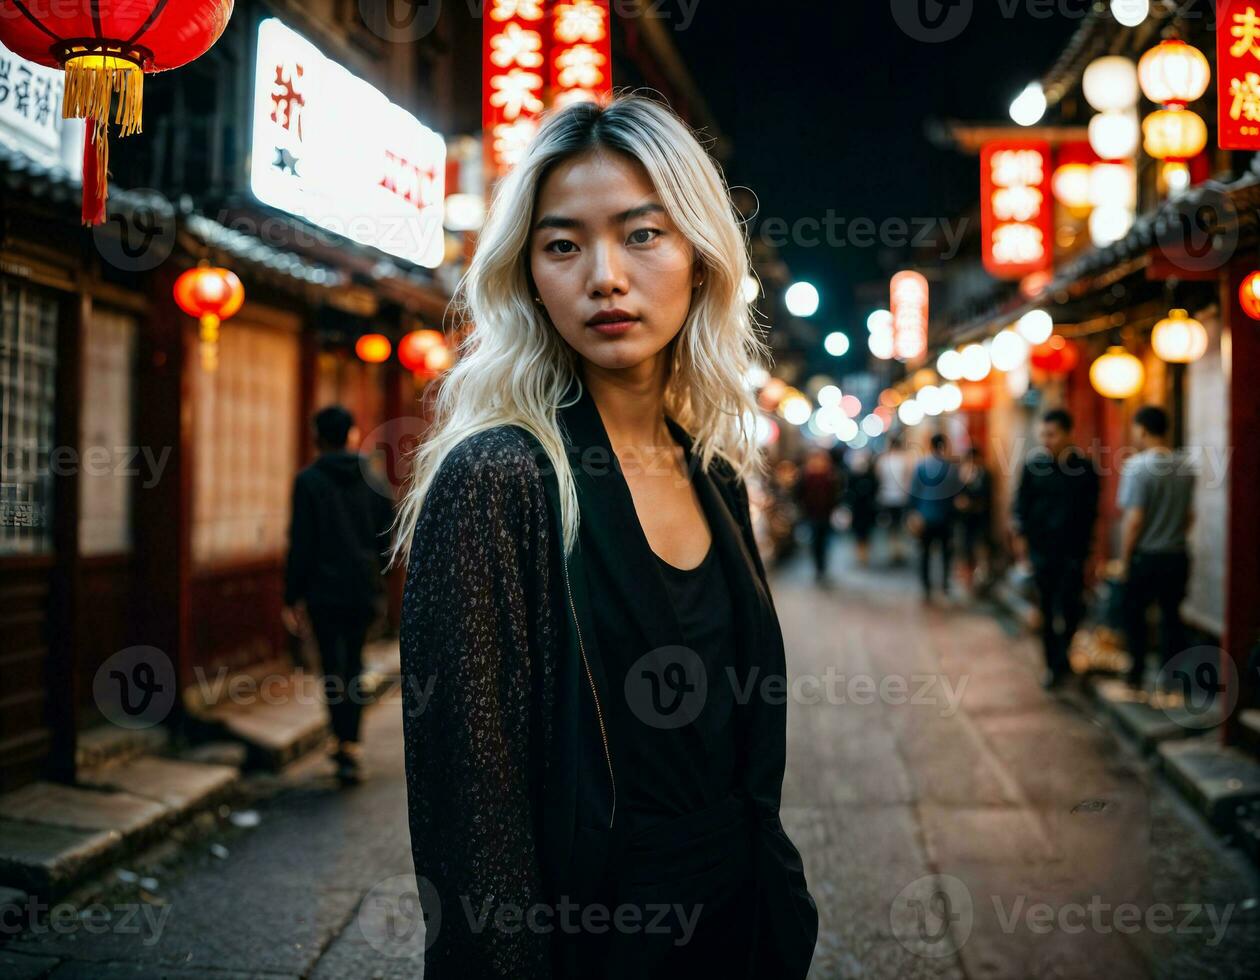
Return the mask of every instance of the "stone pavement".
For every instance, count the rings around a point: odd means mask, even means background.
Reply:
[[[1047,696],[1037,685],[1035,646],[981,610],[922,607],[908,571],[859,571],[836,549],[837,587],[819,590],[798,564],[777,573],[773,591],[785,631],[793,686],[783,820],[802,851],[822,919],[814,978],[916,978],[1251,978],[1260,959],[1260,884],[1248,863],[1222,845],[1141,760],[1094,721],[1085,695]],[[0,946],[0,976],[60,978],[419,977],[422,940],[412,888],[400,746],[401,720],[396,693],[365,717],[371,780],[350,792],[337,791],[323,759],[309,758],[257,783],[256,821],[174,854],[160,854],[134,869],[157,880],[143,896],[134,884],[116,882],[64,915],[60,930],[44,926]]]

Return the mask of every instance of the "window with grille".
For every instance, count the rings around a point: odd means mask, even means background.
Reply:
[[[221,333],[218,370],[209,373],[198,364],[194,366],[195,417],[192,551],[194,563],[201,567],[235,561],[284,556],[286,547],[293,477],[296,473],[299,345],[297,335],[247,325],[236,320],[225,324]]]
[[[0,556],[40,554],[52,551],[53,476],[51,466],[56,426],[57,300],[52,294],[0,276],[0,483]]]

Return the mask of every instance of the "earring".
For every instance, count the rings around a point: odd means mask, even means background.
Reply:
[[[535,304],[541,305],[543,301],[542,301],[540,296],[533,296],[533,300]]]

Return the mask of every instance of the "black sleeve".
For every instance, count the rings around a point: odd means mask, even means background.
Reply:
[[[1033,502],[1033,496],[1032,481],[1029,475],[1029,465],[1025,463],[1022,470],[1013,508],[1013,515],[1015,519],[1016,530],[1022,535],[1026,535],[1026,529],[1029,519]]]
[[[401,630],[404,753],[412,850],[422,906],[428,919],[440,908],[440,928],[424,957],[427,980],[498,978],[541,980],[551,976],[549,935],[525,926],[519,914],[544,901],[535,812],[541,793],[542,746],[538,744],[535,694],[550,660],[538,652],[557,640],[559,626],[549,618],[548,524],[544,492],[536,462],[517,438],[491,432],[464,440],[447,455],[432,483],[416,525],[408,563]],[[501,909],[521,909],[516,921],[494,919]],[[489,914],[482,927],[468,921]]]
[[[294,482],[292,497],[289,548],[286,566],[284,604],[290,606],[305,598],[310,570],[314,564],[314,558],[317,548],[317,521],[316,504],[307,480],[300,475]]]

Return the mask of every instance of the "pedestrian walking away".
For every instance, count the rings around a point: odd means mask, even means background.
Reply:
[[[948,439],[938,432],[930,438],[930,455],[915,466],[909,495],[913,529],[920,541],[920,577],[924,601],[931,600],[932,590],[931,562],[934,553],[940,553],[941,591],[946,598],[950,595],[956,501],[960,488],[958,468],[948,457]]]
[[[312,421],[319,458],[295,477],[282,617],[292,633],[313,632],[319,654],[333,739],[331,754],[339,780],[348,784],[362,779],[359,736],[363,697],[361,689],[362,649],[370,625],[384,610],[383,570],[389,561],[393,500],[389,487],[369,476],[365,459],[347,447],[358,442],[358,431],[350,412],[337,404],[320,410]]]
[[[878,516],[877,496],[879,484],[875,474],[871,454],[863,449],[855,454],[846,483],[845,500],[851,514],[851,529],[855,539],[859,563],[864,567],[869,564],[870,541]]]
[[[1039,429],[1040,446],[1025,461],[1014,504],[1013,521],[1017,555],[1031,563],[1039,599],[1043,650],[1046,668],[1042,684],[1052,688],[1072,673],[1068,657],[1073,637],[1084,614],[1084,576],[1098,510],[1099,478],[1095,464],[1072,444],[1073,418],[1065,409],[1054,409],[1044,414]]]
[[[889,449],[878,458],[875,465],[879,486],[877,500],[888,531],[889,557],[892,564],[899,565],[904,561],[904,526],[915,465],[914,457],[905,446],[904,436],[900,434],[893,437]]]
[[[548,117],[496,195],[465,285],[479,343],[454,366],[437,400],[432,435],[416,450],[396,554],[408,556],[401,641],[405,746],[412,849],[426,919],[441,914],[441,928],[425,951],[426,978],[693,977],[712,966],[727,976],[805,978],[813,955],[818,919],[799,855],[778,813],[786,758],[784,699],[764,694],[766,678],[787,679],[783,638],[753,533],[746,479],[763,469],[755,434],[738,420],[756,406],[743,383],[757,341],[741,285],[749,260],[727,191],[713,161],[675,115],[654,100],[623,95],[606,106],[579,102]],[[531,929],[495,913],[500,909],[579,909],[567,928]],[[484,929],[459,912],[467,906],[491,913]],[[722,338],[700,359],[697,331]],[[660,923],[655,907],[676,912]]]
[[[797,497],[802,515],[809,528],[811,549],[816,581],[821,582],[826,578],[827,554],[832,534],[832,518],[842,494],[842,482],[837,472],[830,453],[824,448],[814,448],[808,455],[796,487]]]
[[[955,499],[962,547],[963,559],[968,586],[978,589],[984,588],[983,582],[977,584],[977,578],[987,579],[991,572],[992,554],[992,506],[993,486],[992,475],[983,462],[983,455],[978,448],[972,447],[967,450],[959,472],[960,491]]]
[[[1118,506],[1124,510],[1121,538],[1121,560],[1124,571],[1125,632],[1132,663],[1126,679],[1134,688],[1142,688],[1148,644],[1147,612],[1152,604],[1158,606],[1161,668],[1186,647],[1180,607],[1185,596],[1190,572],[1187,539],[1193,519],[1195,475],[1191,459],[1169,447],[1169,415],[1159,406],[1145,406],[1136,413],[1133,424],[1133,439],[1140,451],[1125,465],[1117,496]]]

